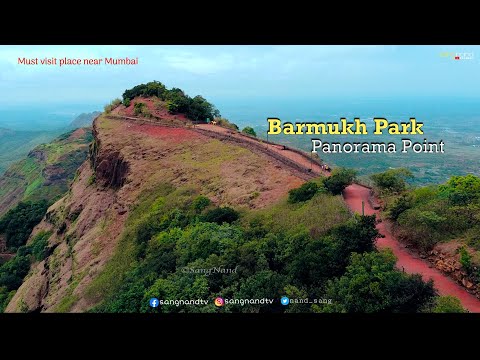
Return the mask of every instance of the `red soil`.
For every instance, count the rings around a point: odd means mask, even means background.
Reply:
[[[378,231],[386,237],[377,240],[377,248],[390,248],[397,258],[397,267],[408,273],[417,273],[421,274],[424,280],[433,279],[435,287],[441,295],[451,295],[459,298],[464,308],[471,312],[480,312],[480,301],[474,296],[468,293],[466,290],[435,268],[430,267],[428,263],[417,257],[405,248],[395,239],[387,228],[384,222],[380,222],[377,226]],[[357,184],[354,184],[347,187],[344,192],[344,198],[349,207],[354,211],[360,213],[362,212],[362,200],[364,204],[365,215],[377,214],[378,216],[379,211],[373,209],[368,201],[370,192],[370,189],[364,187]]]
[[[128,124],[126,130],[130,132],[142,133],[155,138],[173,140],[177,142],[186,142],[192,139],[195,139],[199,137],[199,134],[191,130],[184,128],[178,128],[162,127],[155,125],[145,124],[141,125],[136,123],[130,122],[125,122],[125,124]]]

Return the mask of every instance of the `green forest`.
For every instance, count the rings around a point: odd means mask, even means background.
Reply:
[[[28,246],[25,245],[35,225],[39,223],[43,217],[49,205],[45,199],[37,202],[23,202],[7,212],[0,220],[0,235],[5,237],[7,248],[12,252],[16,252],[15,256],[2,265],[0,265],[0,313],[5,308],[17,289],[22,283],[29,270],[32,263],[43,260],[47,255],[48,239],[52,233],[44,232],[40,232],[32,241]]]
[[[437,244],[455,241],[462,244],[459,251],[462,267],[475,281],[480,281],[480,178],[471,174],[463,176],[453,176],[444,184],[413,188],[408,185],[408,180],[413,176],[407,169],[393,169],[377,174],[371,176],[376,189],[385,203],[385,216],[393,222],[395,233],[399,239],[423,251],[429,251]]]
[[[257,211],[236,210],[226,207],[217,207],[207,198],[190,188],[176,188],[169,184],[163,184],[145,194],[129,216],[126,229],[116,253],[104,272],[93,282],[89,292],[90,299],[102,301],[92,312],[342,312],[413,312],[434,311],[438,306],[438,297],[432,283],[425,283],[419,275],[409,275],[395,269],[395,257],[389,252],[375,250],[375,241],[380,236],[375,227],[375,216],[350,215],[335,193],[353,180],[353,171],[341,169],[333,174],[333,179],[318,178],[291,191],[288,199],[272,207]],[[158,309],[151,309],[147,300],[153,297],[164,299],[210,299],[210,304],[201,306],[165,305]],[[220,308],[213,307],[212,300],[218,296],[229,298],[273,298],[277,300],[271,304],[246,305],[230,304]],[[291,298],[329,298],[332,302],[319,304],[301,303],[283,307],[278,300],[285,295]],[[209,274],[186,272],[182,269],[210,269],[215,267],[236,268],[235,272]],[[315,218],[315,210],[321,217]]]

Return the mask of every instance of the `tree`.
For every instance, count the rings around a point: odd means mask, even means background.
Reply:
[[[138,102],[134,104],[134,114],[137,115],[137,116],[142,114],[144,109],[147,106],[144,103]]]
[[[342,193],[343,190],[355,180],[356,176],[356,171],[352,169],[349,169],[341,167],[334,169],[331,175],[324,180],[324,186],[328,191],[334,195],[338,195]]]
[[[459,299],[455,297],[451,296],[439,296],[436,300],[435,305],[432,311],[434,313],[465,313],[467,312],[462,306]]]
[[[211,204],[211,200],[208,198],[202,195],[199,196],[193,200],[192,205],[193,209],[198,213],[200,213],[201,212]]]
[[[210,210],[203,215],[202,220],[206,222],[211,222],[221,224],[225,222],[229,224],[237,220],[239,216],[238,212],[233,209],[229,207],[221,207]]]
[[[279,299],[283,292],[285,285],[285,278],[278,273],[268,270],[264,270],[258,272],[242,281],[242,283],[236,297],[242,299],[255,299],[270,298]],[[268,302],[260,304],[253,304],[235,305],[229,306],[233,311],[252,312],[256,313],[263,312],[279,312],[285,308],[278,301],[274,301],[272,304]]]
[[[239,129],[239,127],[235,124],[229,121],[228,119],[219,117],[218,118],[214,118],[217,123],[218,126],[224,127],[229,129],[238,131]]]
[[[371,175],[371,179],[373,180],[375,184],[381,191],[398,193],[404,191],[406,187],[406,179],[413,177],[413,175],[410,170],[403,168],[396,169],[390,169],[384,172]]]
[[[465,246],[462,246],[459,251],[460,257],[460,263],[467,273],[470,273],[472,269],[472,257]]]
[[[451,204],[456,205],[465,205],[471,202],[480,198],[480,178],[475,176],[471,174],[464,176],[455,176],[451,177],[447,183],[439,186],[440,195],[444,196],[449,200]]]
[[[14,208],[8,211],[0,220],[0,233],[5,234],[7,247],[13,250],[25,244],[32,230],[42,219],[50,204],[46,200],[42,200],[37,202],[21,202]]]
[[[338,279],[329,281],[327,288],[327,298],[332,298],[332,304],[324,305],[321,311],[330,312],[357,312],[362,313],[385,312],[418,312],[431,303],[436,295],[436,291],[433,286],[433,281],[423,282],[420,275],[408,275],[399,271],[395,267],[396,260],[391,250],[358,254],[352,254],[350,262],[344,275]]]
[[[252,127],[249,126],[245,127],[242,131],[242,133],[252,136],[256,137],[257,135],[255,131]]]
[[[127,89],[123,94],[123,102],[125,106],[129,105],[131,100],[137,97],[148,97],[155,96],[165,102],[166,109],[172,114],[181,113],[185,114],[190,119],[196,121],[204,121],[208,118],[212,119],[216,116],[220,116],[219,111],[213,105],[200,95],[191,98],[178,88],[173,88],[169,90],[162,83],[157,81],[153,81],[146,84],[141,84],[136,86],[131,89]],[[109,112],[113,109],[108,104],[109,108],[104,109]],[[143,112],[143,115],[148,115],[147,113]]]
[[[422,208],[415,207],[402,212],[397,219],[398,224],[402,227],[402,237],[406,240],[410,242],[424,250],[429,250],[439,241],[444,230],[442,230],[446,225],[447,218],[439,214],[435,211],[429,210],[422,210]]]
[[[341,245],[344,249],[340,255],[348,258],[351,252],[356,252],[360,253],[374,251],[375,247],[375,241],[382,236],[381,235],[376,227],[376,215],[362,216],[356,214],[353,219],[343,224],[337,226],[332,229],[330,233],[336,239],[336,243]]]
[[[413,202],[411,196],[404,194],[395,200],[393,204],[390,207],[388,213],[389,218],[393,220],[397,220],[400,215],[413,206]]]
[[[289,192],[289,196],[288,200],[290,203],[294,203],[303,202],[311,199],[318,192],[320,188],[319,187],[316,183],[310,181],[303,184],[298,188],[290,190]]]
[[[28,254],[17,253],[17,255],[15,256],[0,267],[0,287],[5,287],[8,291],[15,290],[21,285],[25,276],[27,275],[30,268],[30,260]]]

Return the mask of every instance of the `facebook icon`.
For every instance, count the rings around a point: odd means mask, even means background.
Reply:
[[[149,301],[149,305],[153,308],[155,308],[159,306],[159,300],[156,298],[151,298]]]

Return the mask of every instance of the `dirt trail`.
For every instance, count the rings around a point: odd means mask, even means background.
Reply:
[[[474,296],[470,294],[461,286],[435,268],[430,267],[427,262],[419,258],[404,248],[400,242],[395,239],[386,227],[385,223],[381,222],[376,226],[381,234],[385,235],[385,238],[378,239],[377,244],[377,248],[390,248],[397,258],[397,267],[408,273],[420,273],[425,281],[433,278],[435,286],[441,295],[451,295],[459,298],[463,306],[471,312],[480,312],[480,301]],[[356,212],[361,213],[362,209],[362,201],[364,201],[365,215],[377,214],[380,212],[372,208],[369,202],[370,189],[356,184],[354,184],[347,187],[344,192],[344,197],[346,202],[351,209]]]

